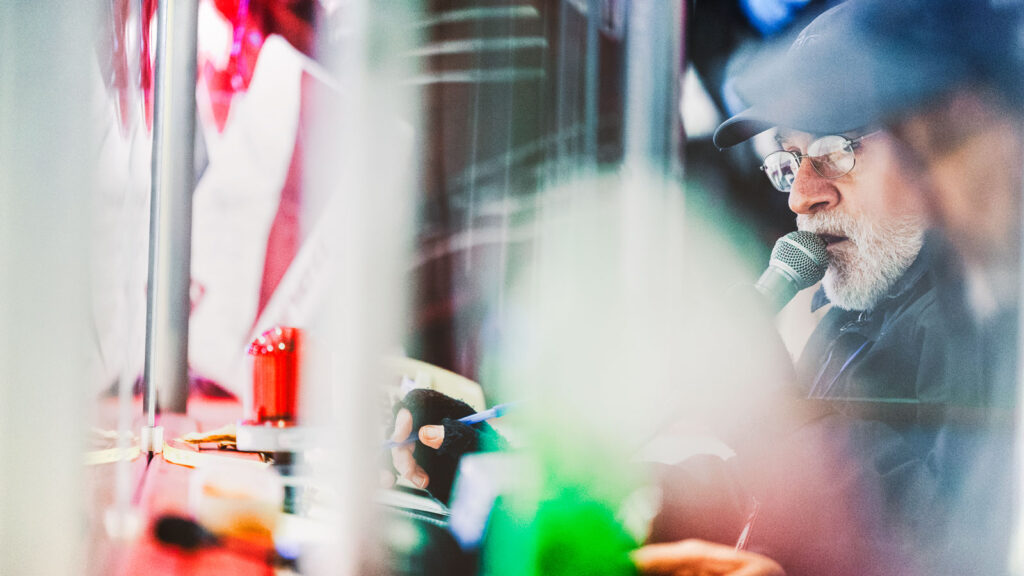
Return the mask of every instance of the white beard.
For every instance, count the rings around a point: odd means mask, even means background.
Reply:
[[[921,249],[925,227],[924,218],[913,216],[900,217],[872,223],[863,218],[835,211],[828,211],[810,215],[799,215],[796,220],[800,230],[848,237],[847,241],[829,249],[829,265],[822,282],[826,295],[834,305],[847,310],[868,310],[875,306],[912,264]]]

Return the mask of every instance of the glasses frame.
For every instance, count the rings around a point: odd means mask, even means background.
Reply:
[[[822,177],[828,179],[838,179],[852,172],[856,165],[856,157],[855,152],[861,145],[862,140],[881,131],[882,130],[875,130],[855,138],[850,138],[841,134],[827,134],[814,139],[808,147],[808,148],[820,139],[836,136],[841,138],[845,141],[845,145],[854,155],[853,163],[849,170],[834,176],[829,176],[821,172],[812,160],[811,163],[812,168]],[[763,158],[762,164],[758,167],[766,176],[776,190],[787,194],[791,192],[792,186],[787,190],[781,190],[768,175],[765,163],[767,159],[777,154],[787,154],[793,157],[798,170],[802,163],[802,158],[814,158],[814,156],[788,150],[778,150],[772,152]]]

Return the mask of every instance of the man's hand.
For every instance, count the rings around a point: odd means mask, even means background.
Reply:
[[[736,550],[732,547],[700,540],[691,539],[671,543],[647,545],[633,552],[631,556],[640,574],[651,576],[785,576],[785,572],[778,563],[765,556],[754,553]]]
[[[460,460],[465,454],[502,449],[506,444],[504,438],[486,422],[470,425],[458,420],[474,413],[474,408],[464,402],[430,389],[413,389],[396,406],[396,421],[392,441],[403,442],[415,430],[418,442],[394,448],[392,454],[392,464],[402,477],[407,479],[414,485],[428,490],[431,495],[443,503],[448,504]]]
[[[416,462],[413,456],[415,442],[391,448],[393,465],[400,475],[421,489],[425,489],[429,483],[429,476]],[[412,431],[413,421],[411,413],[407,409],[403,408],[396,414],[395,427],[391,440],[397,442],[401,442],[408,438]],[[444,440],[444,427],[439,425],[427,425],[420,427],[418,434],[419,441],[430,448],[439,449]]]

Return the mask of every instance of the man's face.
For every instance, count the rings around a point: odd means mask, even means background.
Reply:
[[[806,159],[801,163],[790,192],[789,206],[797,215],[798,228],[820,234],[827,246],[830,263],[822,283],[832,304],[845,309],[862,310],[871,308],[883,297],[912,263],[920,250],[926,225],[920,195],[914,191],[917,180],[900,160],[890,136],[883,131],[866,136],[860,141],[853,170],[835,180],[822,177]],[[780,131],[779,140],[784,149],[804,153],[815,137],[805,132]]]

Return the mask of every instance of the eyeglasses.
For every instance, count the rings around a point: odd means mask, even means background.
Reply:
[[[814,170],[824,178],[833,179],[843,176],[851,172],[855,165],[855,149],[859,147],[861,140],[876,133],[876,131],[853,139],[840,135],[829,135],[816,139],[808,146],[806,154],[785,150],[775,151],[768,155],[760,167],[775,188],[783,193],[789,193],[803,158],[809,159]]]

